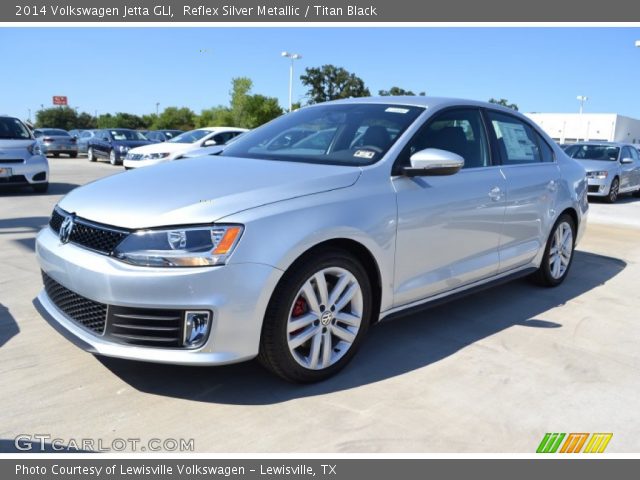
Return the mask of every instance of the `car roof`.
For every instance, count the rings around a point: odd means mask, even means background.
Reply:
[[[376,97],[363,97],[343,99],[311,105],[312,106],[339,103],[348,104],[352,103],[355,104],[359,103],[366,104],[383,104],[411,106],[415,106],[430,109],[460,105],[486,107],[504,111],[510,113],[514,113],[518,114],[518,112],[510,108],[496,104],[468,99],[449,97],[415,96],[378,96]]]
[[[238,131],[248,131],[248,129],[237,127],[215,126],[217,127],[206,127],[195,129],[197,130],[201,130],[211,132],[216,132],[229,130]]]
[[[627,146],[635,146],[634,144],[622,142],[599,141],[585,141],[581,142],[577,142],[570,145],[583,145],[604,146],[618,147]]]

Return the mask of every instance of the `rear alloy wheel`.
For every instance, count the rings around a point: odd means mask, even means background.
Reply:
[[[368,328],[371,318],[372,296],[370,282],[365,270],[352,256],[345,252],[331,250],[315,255],[295,264],[285,275],[275,291],[266,313],[262,333],[259,359],[263,365],[286,380],[294,382],[313,382],[323,380],[333,375],[347,364],[356,352]]]
[[[619,193],[619,181],[617,177],[612,180],[612,181],[609,192],[605,200],[609,203],[614,203],[617,201]]]
[[[115,150],[112,149],[109,154],[109,158],[110,164],[115,166],[116,165],[118,164],[116,155]]]
[[[95,162],[96,160],[96,158],[92,147],[89,147],[87,151],[87,157],[90,162]]]
[[[567,214],[562,214],[556,222],[547,243],[541,265],[538,270],[534,273],[533,278],[538,284],[550,287],[554,287],[562,283],[566,277],[571,265],[574,256],[575,236],[575,228],[574,220]]]

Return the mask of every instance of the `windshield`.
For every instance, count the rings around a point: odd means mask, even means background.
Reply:
[[[221,155],[297,162],[308,162],[352,166],[373,164],[383,156],[407,127],[425,110],[421,107],[380,104],[354,104],[321,105],[302,109],[283,116],[266,125],[246,134],[225,148]]]
[[[116,141],[143,141],[147,140],[142,133],[132,130],[109,130],[111,137]]]
[[[31,137],[30,133],[27,129],[22,123],[22,122],[15,118],[0,117],[0,139],[30,139]]]
[[[608,145],[573,145],[565,149],[566,154],[573,158],[581,160],[617,161],[620,150],[619,147]]]
[[[212,131],[204,130],[193,130],[181,134],[170,139],[166,142],[175,143],[184,143],[188,144],[193,143],[212,133]]]

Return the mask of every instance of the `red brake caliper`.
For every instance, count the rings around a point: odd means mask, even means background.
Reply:
[[[295,302],[292,312],[292,317],[299,317],[307,313],[308,309],[308,305],[305,299],[300,295]],[[298,333],[303,330],[302,328],[297,330],[290,333],[290,335],[294,335]]]

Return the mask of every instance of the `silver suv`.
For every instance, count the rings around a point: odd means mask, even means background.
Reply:
[[[37,192],[43,193],[48,190],[49,170],[48,161],[42,152],[40,144],[36,141],[31,132],[18,118],[0,115],[0,188],[4,186],[30,186]]]
[[[585,170],[525,117],[508,109],[480,102],[422,97],[381,97],[329,102],[297,110],[246,134],[213,157],[187,159],[114,175],[74,190],[57,204],[48,226],[39,233],[36,248],[45,286],[38,298],[44,315],[67,331],[85,349],[102,355],[156,362],[197,365],[227,364],[258,357],[266,367],[289,381],[308,382],[324,379],[338,371],[353,357],[371,325],[383,318],[524,274],[547,286],[559,286],[569,272],[576,243],[584,232],[588,206]],[[273,142],[289,131],[316,132],[284,142]]]

